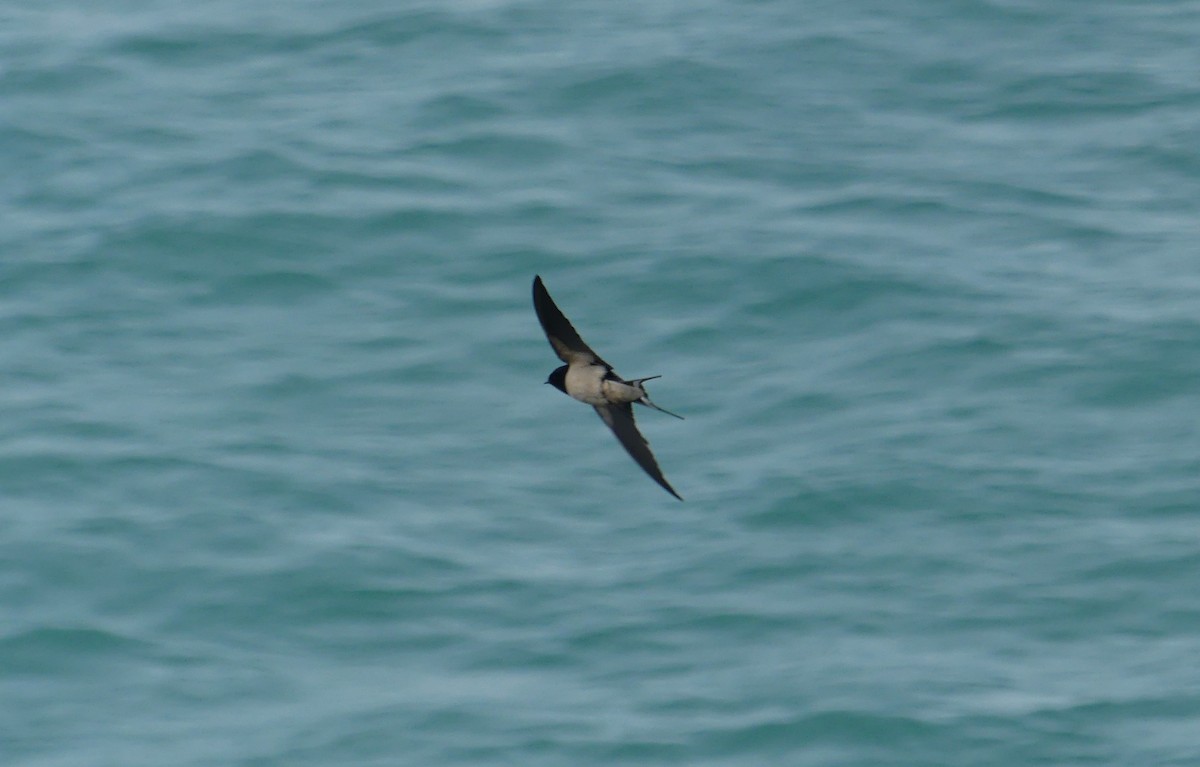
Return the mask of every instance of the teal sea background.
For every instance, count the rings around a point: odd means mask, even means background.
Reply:
[[[1200,765],[1200,4],[935,0],[882,2],[473,0],[459,2],[106,0],[24,3],[0,4],[0,762],[8,767],[406,765],[841,765]],[[541,384],[557,364],[532,312],[529,283],[537,273],[588,342],[626,377],[656,375],[654,399],[687,420],[640,409],[638,418],[682,504],[647,479],[588,408]]]

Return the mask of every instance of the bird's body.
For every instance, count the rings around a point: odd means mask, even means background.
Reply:
[[[582,363],[566,366],[562,390],[571,397],[587,404],[595,406],[636,402],[647,396],[644,388],[638,383],[623,381],[610,369],[603,365]]]
[[[626,380],[617,375],[612,367],[587,346],[550,297],[540,277],[535,277],[533,285],[533,300],[539,320],[553,349],[566,364],[554,370],[546,381],[573,398],[592,406],[629,453],[648,475],[676,498],[683,500],[665,479],[645,439],[638,430],[633,415],[632,404],[636,402],[680,418],[650,401],[643,382],[659,377]]]

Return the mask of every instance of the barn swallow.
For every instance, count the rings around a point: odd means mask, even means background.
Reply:
[[[646,440],[639,431],[635,422],[632,405],[636,402],[681,419],[683,418],[652,403],[643,384],[660,376],[629,380],[623,379],[585,343],[551,298],[540,277],[535,275],[532,289],[534,306],[539,320],[556,355],[566,364],[554,370],[546,382],[573,398],[592,406],[631,456],[650,477],[677,499],[684,500],[665,479]]]

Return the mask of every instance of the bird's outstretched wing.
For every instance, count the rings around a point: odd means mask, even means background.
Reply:
[[[532,289],[533,301],[537,315],[550,344],[559,358],[568,364],[579,362],[600,364],[611,369],[583,340],[552,299],[539,276],[535,276]]]
[[[611,404],[604,406],[595,406],[595,410],[603,421],[608,425],[622,445],[644,471],[662,487],[679,500],[683,500],[667,481],[661,471],[647,441],[639,431],[635,422],[631,402],[619,404]]]

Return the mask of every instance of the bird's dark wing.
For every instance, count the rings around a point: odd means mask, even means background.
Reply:
[[[558,357],[568,364],[575,362],[596,363],[612,369],[581,338],[575,329],[559,309],[552,299],[539,276],[535,276],[532,289],[533,301],[537,315],[551,345]]]
[[[631,402],[594,407],[598,414],[614,433],[623,446],[644,471],[662,487],[679,500],[683,500],[665,479],[647,442],[638,429],[635,422]]]

